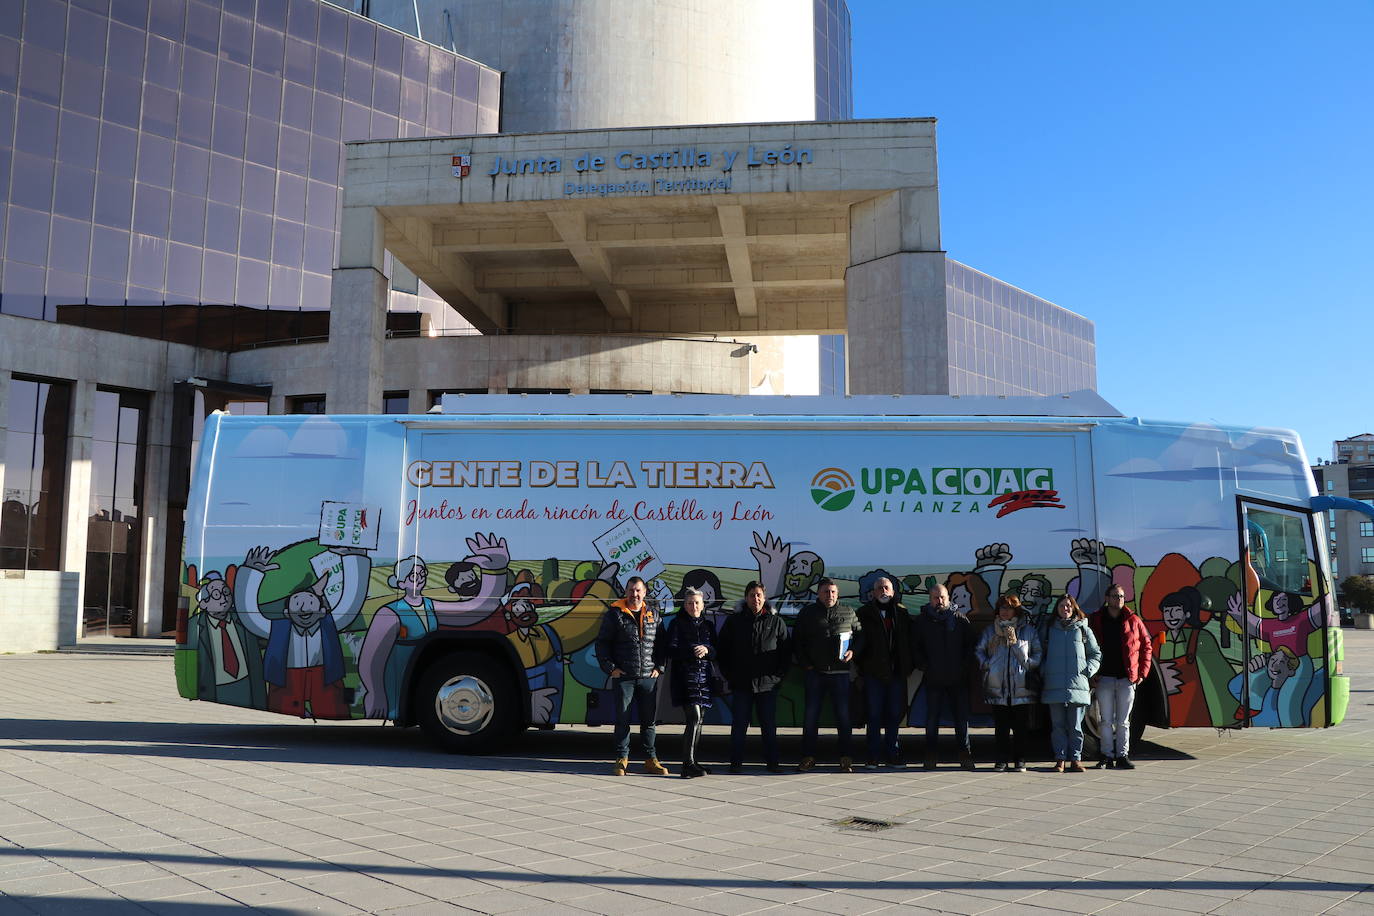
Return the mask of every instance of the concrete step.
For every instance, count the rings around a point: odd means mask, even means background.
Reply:
[[[83,654],[155,656],[173,656],[175,651],[175,640],[171,638],[128,638],[100,636],[100,637],[79,638],[75,644],[59,647],[58,653]]]

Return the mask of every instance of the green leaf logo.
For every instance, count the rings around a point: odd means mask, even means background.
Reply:
[[[823,469],[814,476],[811,485],[811,494],[814,501],[819,507],[827,511],[838,511],[846,508],[852,503],[855,493],[855,484],[852,476],[842,469],[832,467]]]

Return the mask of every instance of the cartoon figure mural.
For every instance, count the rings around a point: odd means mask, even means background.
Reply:
[[[473,625],[472,629],[495,631],[510,638],[522,663],[530,692],[530,722],[536,726],[557,723],[561,709],[563,652],[561,638],[552,626],[540,623],[540,608],[544,603],[543,589],[531,578],[518,578],[516,584],[487,619]]]
[[[1155,653],[1164,683],[1170,726],[1211,725],[1222,727],[1234,724],[1235,705],[1226,689],[1234,673],[1234,668],[1224,655],[1216,637],[1202,625],[1203,595],[1197,588],[1186,586],[1160,599],[1159,606],[1165,630],[1155,636]]]
[[[791,553],[791,543],[783,543],[780,538],[767,531],[762,538],[754,531],[754,545],[749,549],[758,564],[759,582],[763,583],[767,594],[781,614],[794,617],[803,607],[817,600],[816,585],[825,575],[825,563],[819,555],[809,550]]]
[[[197,593],[198,613],[190,618],[190,642],[196,646],[199,663],[197,669],[199,699],[239,706],[261,709],[265,707],[264,683],[262,678],[261,647],[258,639],[235,617],[232,587],[219,572],[209,571],[204,578]]]
[[[256,636],[267,640],[262,669],[267,686],[267,710],[311,718],[350,719],[350,709],[343,685],[346,667],[338,633],[354,621],[366,597],[371,564],[364,550],[336,546],[315,556],[331,553],[339,555],[342,578],[334,604],[329,603],[329,575],[292,590],[285,600],[283,617],[268,617],[259,605],[259,591],[268,573],[281,569],[270,547],[262,546],[249,550],[235,577],[234,600],[243,626]]]
[[[1304,608],[1302,596],[1291,592],[1273,591],[1264,603],[1264,608],[1274,616],[1266,619],[1249,611],[1239,591],[1227,603],[1227,614],[1251,637],[1264,643],[1272,654],[1283,653],[1294,661],[1290,674],[1270,687],[1262,685],[1260,698],[1255,697],[1253,679],[1250,710],[1261,709],[1256,699],[1268,702],[1271,690],[1277,694],[1273,701],[1276,722],[1285,726],[1306,726],[1311,724],[1312,711],[1321,696],[1322,680],[1316,676],[1316,664],[1311,654],[1310,637],[1321,630],[1329,602],[1326,596],[1319,596]],[[1252,717],[1251,724],[1261,724]],[[1291,677],[1292,685],[1284,686]],[[1270,668],[1271,682],[1274,671]]]
[[[1250,714],[1249,721],[1252,726],[1273,727],[1288,727],[1309,724],[1309,720],[1295,720],[1291,718],[1293,707],[1291,701],[1285,704],[1284,689],[1302,667],[1303,661],[1286,645],[1270,653],[1254,655],[1250,660],[1248,673],[1238,674],[1230,684],[1231,694],[1241,701],[1248,677]]]
[[[441,603],[436,608],[441,626],[465,626],[493,611],[500,597],[509,590],[511,576],[509,567],[510,557],[507,539],[479,532],[465,541],[470,553],[461,561],[451,564],[444,574],[449,591],[458,596],[456,601]]]

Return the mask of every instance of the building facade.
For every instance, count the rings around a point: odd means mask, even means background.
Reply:
[[[859,215],[860,225],[898,218],[923,227],[919,244],[854,260],[845,248],[853,214],[844,206],[825,225],[795,225],[797,216],[710,205],[704,218],[666,221],[720,240],[701,245],[701,280],[654,274],[651,238],[621,246],[590,293],[528,283],[532,252],[546,252],[565,277],[599,270],[576,220],[545,224],[526,239],[518,226],[485,225],[486,237],[448,239],[439,273],[417,274],[414,240],[384,233],[376,259],[341,244],[345,141],[677,125],[850,119],[853,110],[849,11],[843,0],[725,0],[411,2],[369,1],[367,17],[321,0],[17,0],[0,5],[0,480],[0,648],[47,648],[95,633],[159,635],[174,624],[186,479],[201,420],[209,409],[269,413],[348,409],[424,411],[444,392],[612,392],[793,393],[867,391],[890,380],[850,345],[844,300],[853,274],[876,296],[902,271],[924,272],[923,322],[905,334],[934,334],[935,360],[911,358],[898,389],[953,393],[1052,393],[1096,386],[1090,322],[946,258],[938,240],[938,209],[905,214],[898,198]],[[610,327],[553,321],[549,309],[580,303],[591,316],[623,294],[667,316],[685,303],[707,316],[752,294],[762,312],[798,315],[784,331],[702,317],[690,327],[626,319]],[[368,301],[384,304],[341,334],[328,309],[343,273],[366,260]],[[339,389],[340,357],[383,367],[362,393]],[[770,240],[799,230],[811,240],[794,250]],[[455,307],[454,289],[470,292],[473,306]]]
[[[1313,466],[1312,471],[1318,492],[1325,495],[1356,500],[1374,506],[1374,455],[1367,450],[1374,445],[1374,436],[1364,434],[1332,444],[1334,460]],[[1327,513],[1327,538],[1333,578],[1337,585],[1349,576],[1374,576],[1374,519],[1360,513],[1337,511]]]

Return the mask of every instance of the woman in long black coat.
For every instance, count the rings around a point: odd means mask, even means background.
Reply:
[[[713,701],[712,678],[712,661],[715,656],[715,632],[710,620],[703,615],[704,603],[702,593],[694,588],[687,588],[682,598],[681,612],[677,614],[663,643],[665,657],[672,662],[669,682],[671,703],[683,708],[686,723],[683,740],[683,763],[681,774],[684,779],[706,775],[710,772],[696,761],[696,748],[701,734],[703,714]]]

